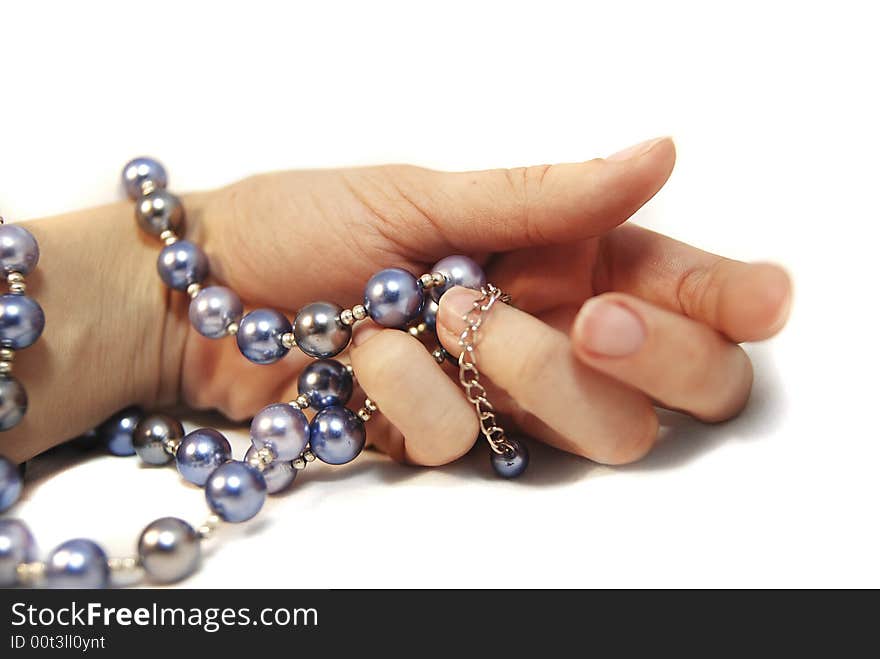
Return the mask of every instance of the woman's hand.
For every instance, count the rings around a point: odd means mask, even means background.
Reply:
[[[790,279],[778,266],[728,261],[624,222],[659,190],[672,170],[675,156],[672,141],[664,139],[638,145],[613,157],[583,163],[466,173],[443,173],[405,166],[268,174],[245,180],[217,192],[188,196],[188,237],[202,245],[210,257],[214,279],[238,292],[249,309],[269,305],[290,315],[307,302],[326,299],[347,307],[360,302],[366,280],[377,270],[396,265],[418,276],[446,255],[464,253],[483,263],[489,280],[511,294],[516,308],[498,305],[487,320],[478,352],[481,369],[493,383],[492,400],[517,428],[549,444],[608,464],[632,461],[648,452],[658,432],[654,402],[714,422],[735,415],[747,401],[752,375],[749,359],[736,342],[768,339],[784,325],[791,297]],[[371,441],[398,459],[433,466],[457,459],[473,445],[479,426],[459,385],[412,335],[363,322],[356,329],[350,357],[361,385],[382,411],[367,427]],[[247,363],[232,340],[208,340],[188,327],[185,296],[170,297],[171,321],[165,322],[158,399],[178,398],[198,408],[217,408],[234,419],[246,419],[267,403],[296,398],[296,376],[309,360],[296,350],[271,367]],[[442,299],[437,331],[444,346],[456,356],[462,317],[476,293],[453,288]]]

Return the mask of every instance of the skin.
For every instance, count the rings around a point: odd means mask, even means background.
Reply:
[[[658,433],[654,404],[681,410],[705,421],[721,421],[738,413],[747,402],[752,379],[751,364],[738,342],[767,340],[785,325],[792,294],[789,276],[776,265],[743,263],[710,254],[625,222],[667,181],[676,159],[672,140],[660,139],[608,158],[580,163],[450,174],[406,166],[263,174],[214,191],[183,195],[187,216],[186,237],[203,246],[212,264],[211,280],[237,291],[249,309],[268,305],[293,317],[300,306],[323,298],[349,307],[360,302],[365,281],[381,267],[402,267],[419,276],[447,254],[466,253],[484,265],[489,280],[512,294],[517,308],[499,304],[487,317],[477,355],[493,402],[509,427],[570,452],[609,464],[631,462],[649,451]],[[296,351],[272,366],[254,366],[240,355],[233,339],[206,340],[188,326],[186,295],[165,290],[154,270],[160,243],[137,230],[130,201],[28,223],[41,246],[41,264],[28,280],[28,292],[42,303],[48,320],[43,338],[16,357],[15,371],[30,395],[30,411],[20,426],[0,436],[0,452],[21,462],[94,426],[120,408],[135,402],[149,408],[181,403],[199,409],[216,409],[235,420],[246,420],[266,404],[296,397],[296,377],[309,360]],[[364,321],[357,325],[353,345],[343,358],[351,360],[362,388],[381,408],[368,427],[369,440],[396,459],[429,466],[447,463],[466,453],[477,434],[477,421],[450,367],[437,365],[417,338]],[[442,299],[437,332],[445,347],[457,356],[463,314],[476,296],[472,290],[452,289]],[[596,324],[609,304],[612,318],[636,317],[638,345],[624,354],[598,354],[589,339],[606,335],[612,343],[627,333]]]

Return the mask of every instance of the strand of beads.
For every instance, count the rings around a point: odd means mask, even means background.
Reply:
[[[35,300],[25,294],[26,288],[25,276],[33,271],[39,260],[39,247],[33,235],[21,226],[4,224],[0,216],[0,264],[9,286],[9,293],[0,295],[0,431],[8,430],[17,425],[25,415],[28,405],[27,393],[21,383],[11,375],[15,351],[29,347],[41,336],[45,323],[44,311]]]
[[[191,297],[189,317],[194,328],[202,335],[214,339],[234,334],[240,353],[256,364],[270,364],[279,360],[295,347],[310,357],[323,360],[336,356],[349,346],[354,323],[369,318],[383,327],[407,330],[416,335],[435,329],[441,295],[455,285],[480,290],[487,285],[485,273],[475,261],[463,255],[449,256],[436,263],[429,273],[416,276],[400,268],[383,269],[372,276],[366,284],[362,303],[347,309],[328,301],[311,302],[299,310],[292,323],[279,311],[272,309],[256,309],[244,315],[240,298],[230,288],[219,286],[201,287],[209,273],[208,258],[198,246],[179,237],[184,227],[184,209],[179,199],[165,190],[168,180],[165,168],[156,160],[142,157],[130,161],[123,169],[123,183],[129,196],[136,200],[136,218],[141,228],[164,241],[165,245],[159,256],[158,271],[165,284],[174,289],[184,291]],[[350,410],[334,408],[319,411],[313,423],[327,436],[345,436],[356,446],[361,429]],[[290,420],[290,412],[281,405],[273,405],[259,413],[258,417],[272,418],[282,425],[302,428],[305,419]],[[326,462],[343,459],[329,451],[322,455],[321,432],[317,432],[318,442],[312,442],[314,455]],[[455,360],[440,346],[432,353],[437,361]]]

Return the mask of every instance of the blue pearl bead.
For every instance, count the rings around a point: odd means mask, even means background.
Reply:
[[[348,346],[352,332],[351,327],[345,325],[340,321],[341,308],[337,305],[332,303],[319,301],[308,304],[299,311],[295,319],[293,326],[294,337],[299,348],[306,354],[317,359],[329,358],[338,354]]]
[[[273,452],[276,460],[292,460],[298,457],[304,450],[309,440],[309,423],[305,415],[302,411],[284,403],[276,403],[263,408],[254,416],[250,429],[250,436],[253,446],[259,449],[266,447]]]
[[[0,512],[7,510],[17,501],[21,493],[23,484],[22,477],[18,467],[5,457],[0,456]]]
[[[326,359],[313,362],[304,368],[298,379],[298,394],[308,397],[310,406],[317,410],[332,406],[345,405],[351,397],[353,389],[353,379],[347,368],[342,364],[335,360]]]
[[[0,519],[0,587],[5,588],[15,586],[18,580],[17,573],[17,566],[22,563],[35,562],[38,557],[37,547],[33,537],[26,525],[18,519]]]
[[[202,249],[190,241],[181,240],[163,248],[158,256],[157,267],[158,273],[163,282],[169,287],[176,290],[185,291],[192,283],[200,283],[206,279],[209,271],[208,259]]]
[[[388,268],[380,271],[371,277],[365,288],[364,297],[364,305],[370,317],[377,323],[383,326],[402,329],[419,315],[423,302],[423,292],[416,277],[404,270],[397,268]]]
[[[53,550],[47,562],[46,571],[47,586],[51,588],[63,588],[87,589],[106,588],[109,582],[109,568],[105,551],[91,540],[83,539],[74,539],[63,543]]]
[[[340,406],[333,406],[321,410],[313,419],[310,425],[310,448],[317,458],[326,463],[337,465],[349,462],[359,455],[365,445],[366,437],[364,425],[360,418],[348,408]]]
[[[445,258],[436,263],[430,271],[443,274],[446,278],[446,284],[430,289],[431,296],[435,301],[439,301],[443,293],[456,286],[478,290],[486,285],[486,277],[482,268],[471,258],[461,255],[454,255]]]
[[[133,200],[143,196],[143,185],[149,181],[157,188],[165,188],[167,184],[167,174],[165,169],[157,160],[147,157],[138,157],[128,162],[124,167],[122,173],[122,181],[128,196]]]
[[[212,472],[206,484],[205,490],[207,503],[211,510],[225,521],[235,523],[245,521],[255,516],[263,506],[267,495],[267,484],[260,471],[246,463],[234,461],[222,465]]]
[[[241,322],[236,338],[238,347],[243,355],[249,360],[258,364],[269,364],[277,361],[286,355],[288,350],[282,343],[282,336],[286,333],[291,331],[291,324],[285,316],[275,310],[267,309],[257,309],[245,315]]]
[[[184,437],[177,451],[176,460],[178,471],[184,479],[196,485],[201,486],[205,485],[211,473],[220,466],[231,459],[231,447],[227,439],[219,432],[210,428],[201,428],[193,431]]]
[[[275,460],[269,464],[263,469],[262,474],[266,482],[268,494],[275,494],[281,492],[289,487],[294,481],[298,472],[292,465],[290,461],[282,460]],[[246,453],[244,462],[248,462],[257,455],[257,449],[251,446]]]
[[[129,407],[115,414],[102,424],[99,429],[99,434],[103,443],[111,454],[124,457],[134,455],[135,451],[133,443],[133,438],[136,427],[144,415],[143,410],[137,407]]]
[[[427,298],[423,306],[422,313],[422,318],[428,328],[432,330],[436,329],[436,321],[439,310],[439,303],[432,298]]]
[[[17,379],[10,375],[0,376],[0,431],[5,431],[17,425],[25,415],[28,405],[28,399],[25,389]]]
[[[232,323],[239,323],[243,312],[243,305],[238,296],[231,290],[225,287],[217,286],[211,286],[200,291],[191,302],[189,308],[189,319],[194,328],[202,335],[209,338],[218,338],[226,336],[228,326]]]
[[[514,478],[520,476],[527,468],[529,461],[529,454],[526,446],[524,442],[508,437],[507,441],[511,444],[513,448],[500,455],[494,451],[490,450],[490,459],[492,467],[498,475],[504,478]]]
[[[17,350],[25,348],[33,344],[41,334],[44,328],[45,320],[44,312],[38,303],[30,297],[14,294],[0,295],[0,346]]]
[[[26,275],[33,271],[39,260],[39,247],[35,238],[29,231],[19,225],[0,225],[0,266],[5,274],[16,272]]]

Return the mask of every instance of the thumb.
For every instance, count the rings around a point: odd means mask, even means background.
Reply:
[[[636,145],[607,158],[575,163],[457,173],[452,173],[418,169],[398,183],[402,192],[432,222],[423,224],[430,229],[418,239],[423,247],[442,249],[450,247],[469,253],[481,251],[497,251],[568,242],[596,236],[624,222],[661,188],[671,173],[675,159],[675,148],[671,138],[659,138]]]

